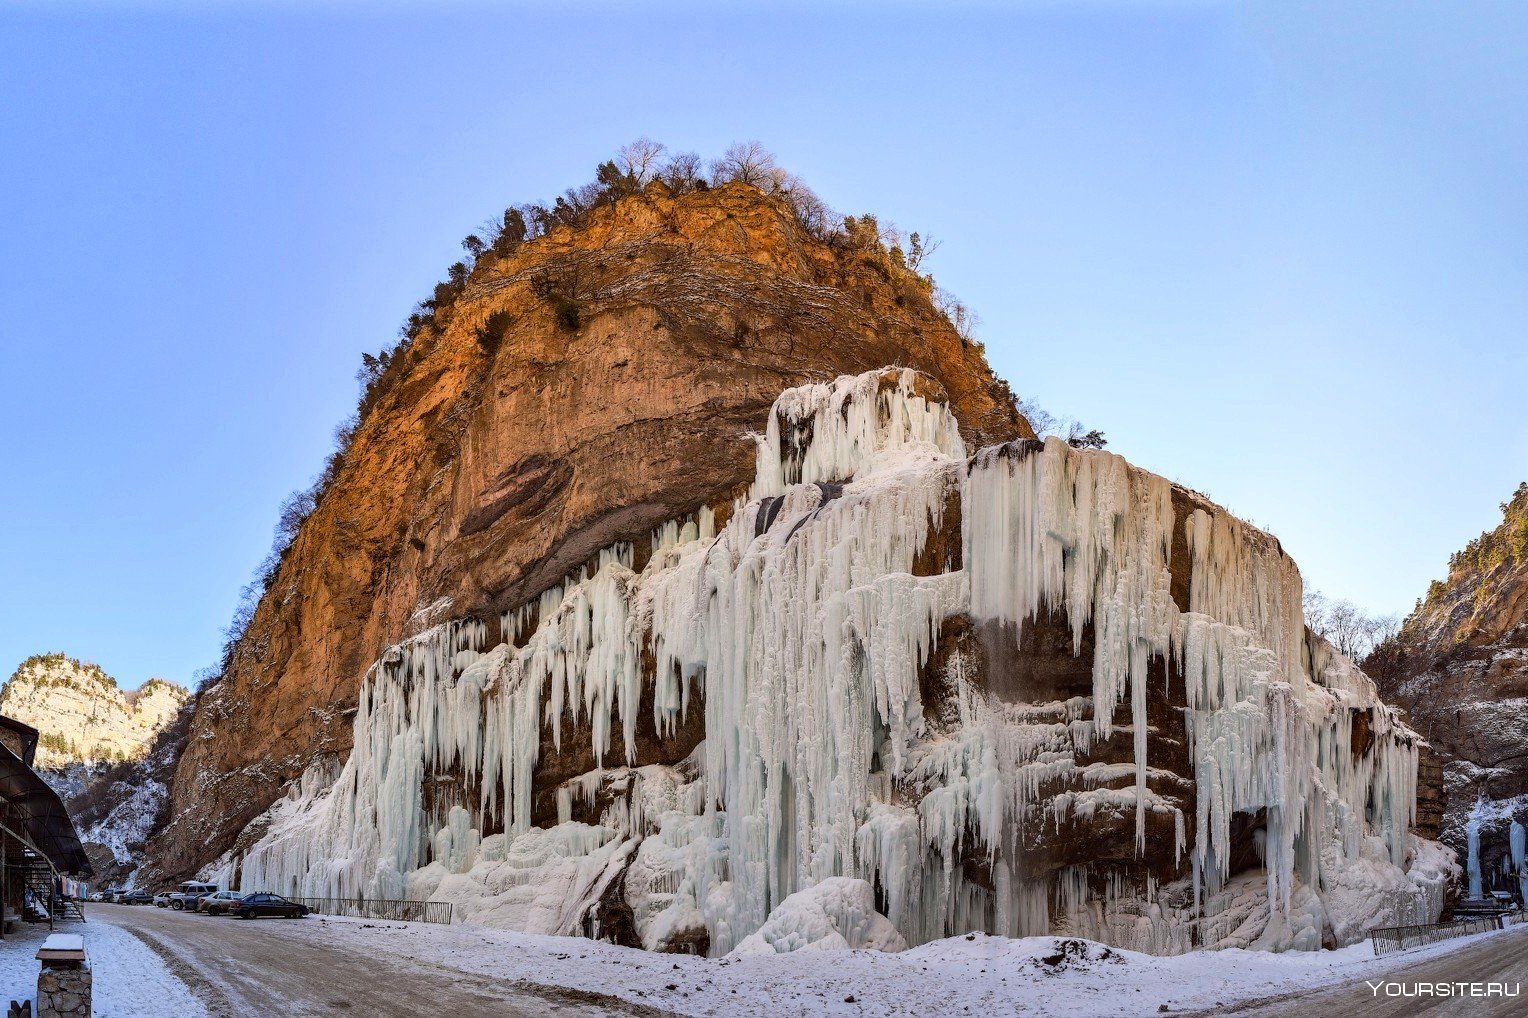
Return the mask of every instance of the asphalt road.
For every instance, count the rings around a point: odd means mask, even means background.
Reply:
[[[90,905],[89,922],[106,922],[132,933],[158,953],[214,1017],[237,1018],[252,1016],[354,1015],[358,1018],[448,1015],[475,1016],[534,1016],[538,1018],[588,1018],[607,1015],[656,1016],[663,1012],[635,1007],[618,999],[561,988],[499,981],[422,961],[403,960],[395,956],[380,959],[315,943],[309,936],[294,941],[287,931],[293,923],[314,923],[317,919],[240,921],[232,918],[200,916],[151,906]]]
[[[1396,1018],[1400,1016],[1428,1015],[1437,1018],[1458,1015],[1473,1018],[1499,1018],[1528,1015],[1528,924],[1523,924],[1442,956],[1406,963],[1402,954],[1396,957],[1396,965],[1362,979],[1310,992],[1287,995],[1242,1005],[1229,1013],[1248,1016],[1339,1016],[1343,1018]],[[1400,984],[1408,994],[1417,992],[1417,983],[1448,984],[1505,982],[1507,992],[1518,990],[1518,996],[1390,996],[1385,993],[1389,984]],[[1372,981],[1384,982],[1377,993],[1368,983]]]

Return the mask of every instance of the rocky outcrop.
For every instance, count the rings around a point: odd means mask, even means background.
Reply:
[[[98,765],[137,759],[144,755],[158,734],[177,715],[190,696],[185,689],[164,679],[151,679],[138,689],[124,692],[100,667],[59,654],[36,655],[21,664],[0,689],[0,713],[37,728],[40,736],[35,762],[40,769],[62,772],[74,765]]]
[[[756,431],[778,393],[795,384],[896,364],[918,369],[946,394],[971,447],[1032,434],[976,346],[963,340],[932,305],[929,284],[881,251],[822,242],[801,228],[784,202],[741,183],[673,198],[659,186],[595,211],[581,229],[558,229],[503,258],[481,257],[462,296],[415,339],[360,424],[338,475],[286,554],[221,682],[201,696],[174,783],[170,826],[152,844],[158,873],[181,877],[233,847],[235,839],[314,758],[348,754],[361,679],[383,648],[449,618],[477,618],[497,631],[499,613],[534,599],[599,551],[621,541],[645,542],[656,526],[710,507],[723,516],[753,475]]]
[[[1060,931],[1162,953],[1203,946],[1314,948],[1352,942],[1370,925],[1435,919],[1453,866],[1446,850],[1413,835],[1421,741],[1359,670],[1303,626],[1300,573],[1275,540],[1199,496],[1102,451],[1036,441],[981,357],[930,304],[929,284],[880,247],[818,240],[777,200],[741,184],[674,198],[655,186],[476,268],[394,364],[327,487],[283,559],[222,681],[201,695],[174,782],[171,822],[151,846],[160,872],[291,894],[451,900],[462,918],[541,933],[601,935],[656,950],[721,952],[825,944],[915,944],[973,929],[1014,936]]]
[[[1521,896],[1528,887],[1521,837],[1514,855],[1512,825],[1528,825],[1528,486],[1525,482],[1502,508],[1504,521],[1451,558],[1448,579],[1435,582],[1393,640],[1377,649],[1367,663],[1388,697],[1409,711],[1413,724],[1434,747],[1442,760],[1441,838],[1468,859],[1471,827],[1476,830],[1481,891],[1502,890]]]

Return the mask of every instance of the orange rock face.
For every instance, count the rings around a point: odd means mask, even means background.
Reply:
[[[474,615],[489,620],[539,594],[605,545],[643,537],[661,522],[729,501],[753,475],[755,432],[778,393],[793,385],[895,364],[919,369],[943,386],[970,448],[1033,434],[976,345],[964,341],[931,303],[928,284],[878,251],[830,247],[803,231],[783,204],[744,184],[673,198],[658,187],[596,212],[588,225],[530,241],[508,258],[481,258],[463,295],[416,338],[367,413],[335,480],[294,541],[221,682],[201,697],[174,781],[169,825],[149,846],[155,875],[177,878],[218,857],[314,756],[347,752],[357,692],[366,670],[384,647],[445,618]],[[500,339],[484,328],[494,313],[506,326]]]

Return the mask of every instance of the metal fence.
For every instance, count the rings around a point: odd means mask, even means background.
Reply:
[[[1503,928],[1503,919],[1497,916],[1487,916],[1430,925],[1417,925],[1375,929],[1371,931],[1372,942],[1376,956],[1434,943],[1445,940]]]
[[[447,924],[451,922],[452,904],[448,902],[405,900],[318,898],[307,897],[289,898],[303,904],[315,913],[362,918],[401,921],[414,921]]]

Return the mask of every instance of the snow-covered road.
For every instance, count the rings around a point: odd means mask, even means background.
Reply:
[[[1392,1018],[1428,1014],[1466,1014],[1483,1018],[1504,1018],[1528,1014],[1528,1001],[1521,989],[1528,981],[1528,925],[1520,925],[1498,933],[1459,940],[1457,948],[1440,956],[1426,951],[1408,963],[1409,952],[1396,958],[1398,965],[1326,989],[1259,1002],[1234,1010],[1235,1014],[1271,1018],[1294,1014],[1341,1015],[1345,1018]]]
[[[1044,937],[1011,940],[970,933],[898,953],[816,950],[715,959],[651,953],[578,938],[538,936],[464,925],[446,926],[323,917],[250,923],[141,908],[96,906],[90,916],[98,937],[101,919],[131,931],[162,955],[213,1015],[358,1013],[385,1018],[422,1015],[683,1015],[704,1018],[835,1015],[868,1018],[1017,1014],[1080,1018],[1174,1014],[1391,1016],[1421,1013],[1418,998],[1375,995],[1366,982],[1442,982],[1527,981],[1528,926],[1451,941],[1377,959],[1367,941],[1336,951],[1279,954],[1234,950],[1156,958],[1079,940]],[[1518,998],[1441,999],[1437,1014],[1522,1014]]]
[[[251,1015],[303,1016],[348,1013],[369,1018],[393,1016],[469,1015],[547,1018],[590,1018],[607,1015],[655,1016],[661,1012],[590,992],[495,979],[442,965],[411,952],[386,948],[373,954],[352,938],[339,945],[329,943],[325,926],[339,928],[348,924],[320,919],[241,921],[144,907],[93,905],[86,937],[101,937],[103,925],[130,932],[165,960],[168,967],[215,1018],[244,1018]],[[180,1015],[173,1001],[155,1001],[156,987],[144,987],[143,1014]]]

